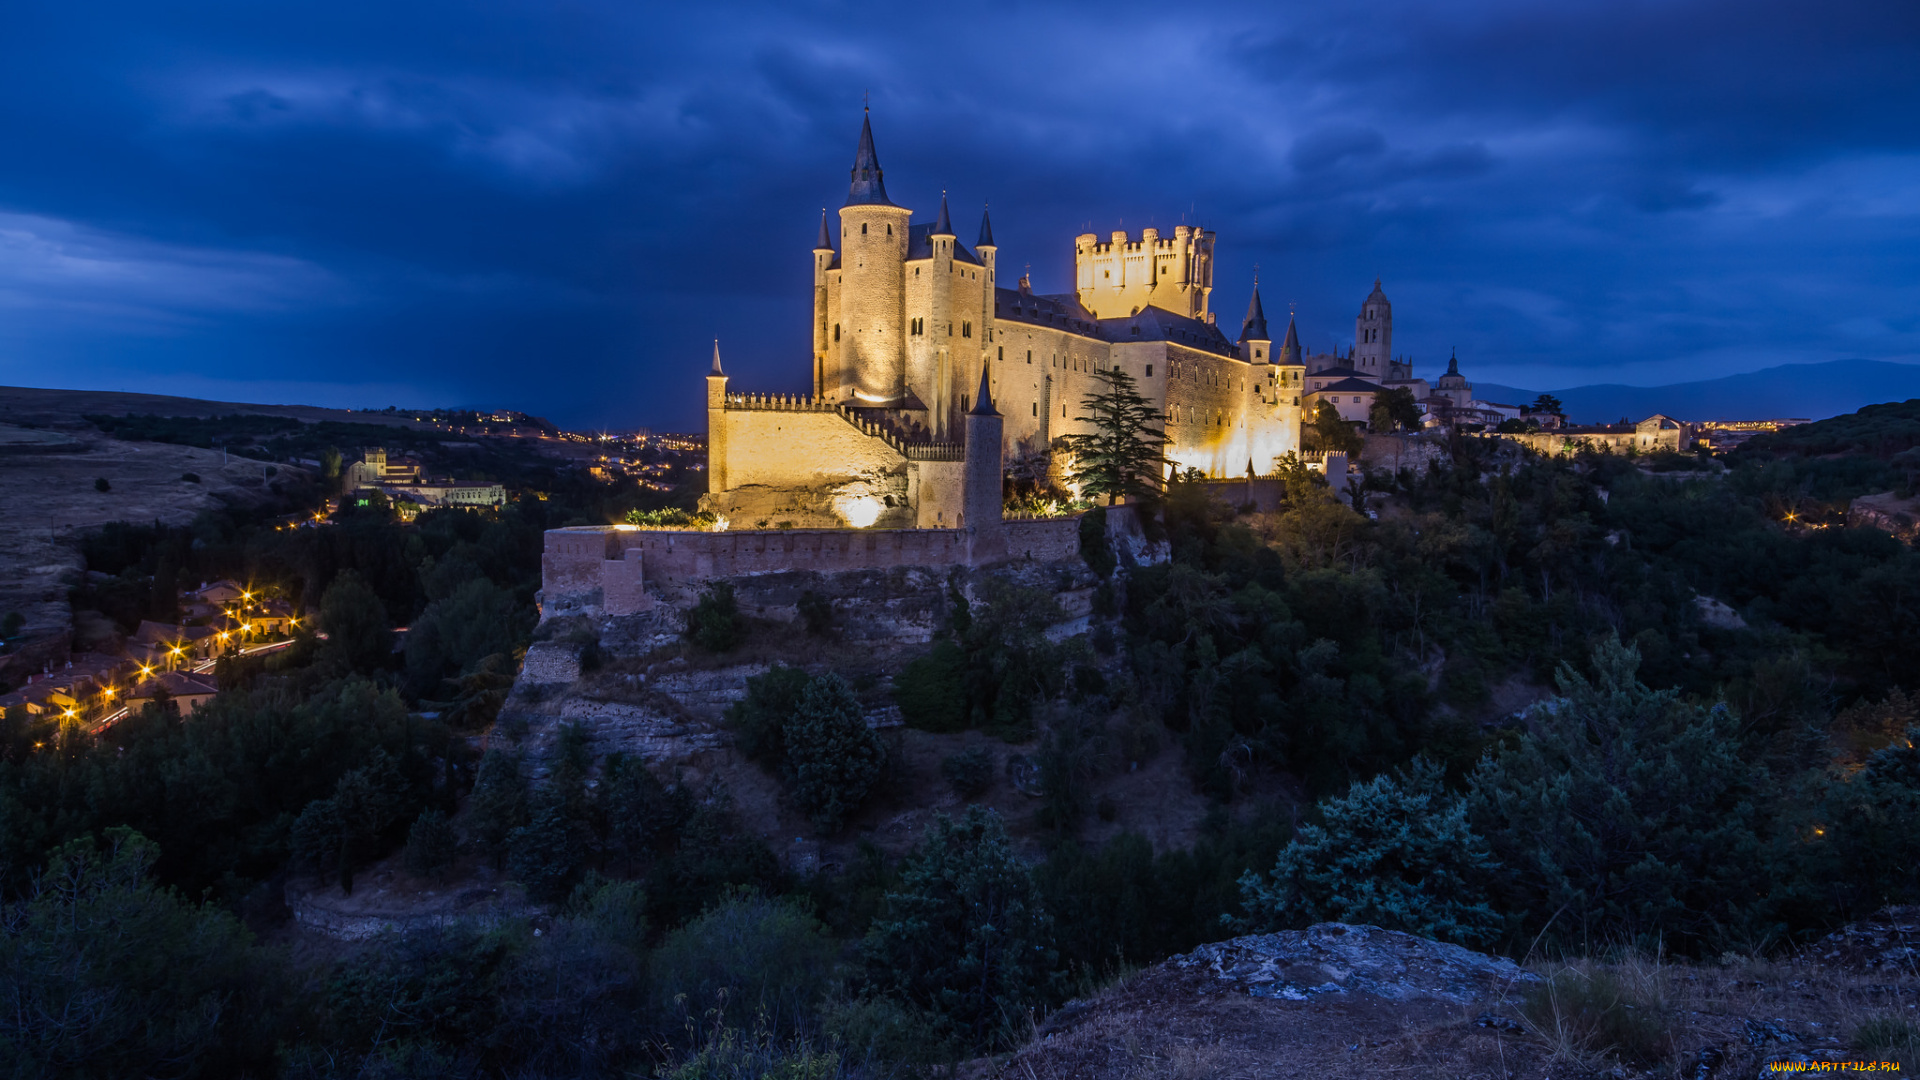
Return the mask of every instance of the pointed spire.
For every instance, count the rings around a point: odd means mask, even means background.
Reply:
[[[1449,365],[1447,375],[1454,376],[1459,376],[1457,364],[1457,347],[1450,356]]]
[[[724,376],[724,372],[722,367],[718,339],[716,338],[714,342],[710,376]]]
[[[851,175],[850,190],[846,205],[861,205],[866,204],[893,205],[886,194],[872,134],[869,114],[863,116],[863,126]]]
[[[983,214],[976,247],[997,247],[993,237],[988,209],[983,206]]]
[[[1301,348],[1297,333],[1294,317],[1290,314],[1288,326],[1285,337],[1277,362],[1283,364],[1299,364],[1303,363]]]
[[[1270,341],[1270,339],[1256,277],[1247,314],[1240,336],[1241,341],[1257,340]]]
[[[951,224],[946,193],[943,189],[938,217],[932,232],[933,235],[947,235],[952,236],[956,235]]]
[[[826,210],[823,207],[819,231],[815,250],[833,250],[833,243],[829,228]]]
[[[982,374],[974,406],[969,411],[969,415],[982,416],[998,416],[990,395],[989,374],[989,363],[983,363]]]

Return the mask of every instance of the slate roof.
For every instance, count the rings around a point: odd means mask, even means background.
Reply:
[[[1109,342],[1166,341],[1209,352],[1237,357],[1236,347],[1215,326],[1156,307],[1144,307],[1138,314],[1098,320],[1078,302],[1077,294],[1038,295],[1005,288],[995,288],[996,319],[1010,323],[1051,327]]]
[[[1309,390],[1308,394],[1329,393],[1384,393],[1384,388],[1377,384],[1364,379],[1348,377],[1329,385]]]
[[[880,205],[893,206],[884,189],[883,175],[877,159],[869,116],[863,116],[863,126],[856,154],[856,160],[852,169],[849,194],[845,205]]]
[[[936,234],[952,235],[950,226],[943,230],[938,223],[925,223],[909,226],[907,260],[930,259],[933,255],[931,237]],[[984,266],[983,262],[969,249],[956,238],[953,242],[955,262],[976,266]]]
[[[1271,341],[1257,283],[1253,287],[1247,315],[1244,321],[1240,337],[1243,342],[1252,340]]]
[[[1369,374],[1344,365],[1307,371],[1305,378],[1316,379],[1325,377],[1371,379]]]

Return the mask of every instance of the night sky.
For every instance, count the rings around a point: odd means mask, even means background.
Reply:
[[[718,337],[738,387],[795,393],[807,388],[811,253],[820,211],[842,202],[867,92],[889,194],[929,221],[945,188],[966,241],[990,199],[1005,284],[1029,263],[1038,292],[1069,290],[1073,235],[1195,222],[1218,231],[1215,312],[1236,333],[1256,264],[1276,334],[1292,304],[1310,350],[1351,342],[1355,311],[1378,275],[1395,307],[1395,348],[1432,377],[1455,346],[1469,377],[1524,387],[1681,382],[1789,363],[1851,358],[1920,361],[1920,4],[1910,0],[1635,0],[1251,5],[431,3],[359,0],[306,4],[107,2],[11,4],[0,32],[0,382],[352,406],[480,405],[527,409],[578,426],[698,428],[710,338]]]

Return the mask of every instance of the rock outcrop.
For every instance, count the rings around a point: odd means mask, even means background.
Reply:
[[[1436,1000],[1460,1003],[1502,997],[1539,979],[1507,959],[1375,926],[1323,923],[1304,930],[1246,936],[1208,945],[1167,961],[1175,968],[1204,971],[1256,997],[1303,1001],[1329,995],[1366,995],[1390,1001]]]

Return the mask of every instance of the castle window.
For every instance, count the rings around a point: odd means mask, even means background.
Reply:
[[[892,231],[890,223],[887,227],[887,235],[892,236]]]
[[[1004,362],[1004,347],[997,347],[997,360],[1000,362]]]
[[[1032,415],[1037,417],[1037,402],[1032,403]]]
[[[833,330],[833,340],[837,342],[841,339],[841,328],[839,324],[835,324]]]
[[[1145,366],[1145,373],[1146,377],[1152,377],[1153,373],[1153,365],[1149,364]]]
[[[1032,364],[1033,356],[1032,350],[1028,349],[1026,356],[1026,362],[1030,365]]]
[[[862,222],[862,233],[864,236],[867,232],[867,223]]]

